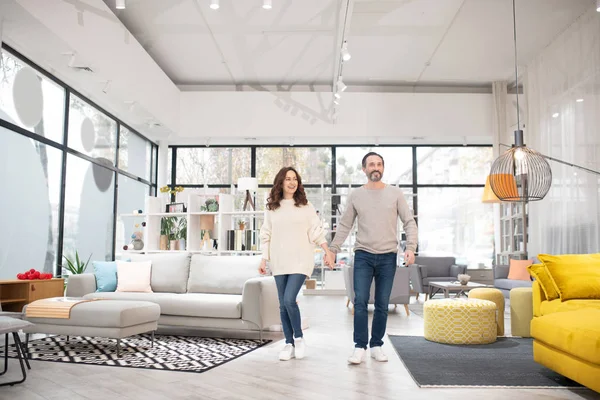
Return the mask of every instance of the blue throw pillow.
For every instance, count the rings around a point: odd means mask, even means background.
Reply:
[[[112,261],[93,261],[94,272],[96,280],[96,284],[97,288],[96,292],[112,292],[116,291],[117,285],[117,266],[116,262]]]

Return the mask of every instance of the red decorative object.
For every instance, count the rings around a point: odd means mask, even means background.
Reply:
[[[17,279],[22,280],[46,280],[54,278],[52,273],[41,273],[41,272],[34,269],[31,269],[23,273],[20,273],[16,275]]]

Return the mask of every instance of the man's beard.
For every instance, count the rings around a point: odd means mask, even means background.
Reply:
[[[382,174],[378,171],[374,171],[369,174],[369,180],[373,182],[377,182],[381,180],[382,176]]]

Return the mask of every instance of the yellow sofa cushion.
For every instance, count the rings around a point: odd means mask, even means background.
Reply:
[[[600,364],[600,309],[582,309],[577,311],[553,313],[540,317],[534,318],[531,323],[531,334],[534,339],[578,358],[594,364]]]
[[[574,311],[586,308],[592,308],[600,310],[600,301],[588,299],[589,300],[570,300],[563,302],[560,299],[556,299],[551,301],[542,301],[540,307],[540,316],[559,312]]]
[[[532,264],[527,268],[531,276],[538,281],[546,297],[546,299],[551,300],[557,299],[560,297],[551,278],[545,265],[540,263],[541,264]]]
[[[556,255],[539,254],[538,258],[546,267],[553,281],[562,301],[574,299],[600,299],[600,254],[578,254]]]

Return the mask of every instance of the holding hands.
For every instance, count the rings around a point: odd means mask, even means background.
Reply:
[[[324,259],[325,265],[329,267],[329,269],[333,270],[335,266],[335,260],[336,256],[335,255],[331,250],[327,249],[325,252]]]

